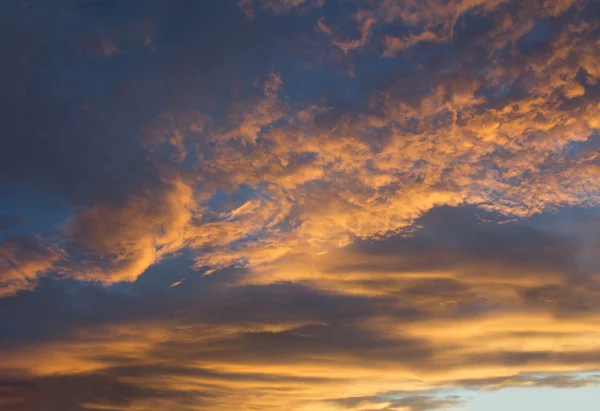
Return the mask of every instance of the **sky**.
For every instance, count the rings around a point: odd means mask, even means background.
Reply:
[[[600,393],[600,4],[592,0],[11,0],[0,2],[0,411],[395,411],[596,410]]]

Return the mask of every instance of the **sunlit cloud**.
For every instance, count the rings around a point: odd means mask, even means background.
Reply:
[[[465,407],[470,394],[513,387],[573,389],[598,385],[600,326],[600,224],[600,78],[599,51],[600,9],[595,1],[495,0],[445,1],[230,0],[215,2],[157,2],[146,5],[43,4],[34,2],[0,6],[0,25],[14,40],[0,46],[0,85],[8,97],[3,112],[5,137],[0,147],[0,309],[7,312],[0,324],[0,410],[155,410],[426,411]]]
[[[0,296],[5,297],[13,295],[21,291],[35,289],[39,277],[51,270],[55,263],[65,259],[64,251],[55,246],[45,244],[43,240],[38,237],[34,236],[29,238],[12,238],[4,239],[0,247]]]

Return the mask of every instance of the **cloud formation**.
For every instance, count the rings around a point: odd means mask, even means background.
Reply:
[[[0,5],[0,28],[14,41],[0,41],[0,88],[8,98],[2,106],[4,137],[0,143],[0,298],[0,364],[0,410],[41,410],[389,410],[422,411],[464,406],[469,393],[513,387],[575,388],[597,385],[600,299],[598,209],[600,202],[600,76],[599,55],[600,7],[590,0],[520,2],[509,0],[432,1],[235,0],[215,2],[185,1],[111,4],[43,4],[34,2]]]
[[[3,239],[0,249],[0,296],[3,297],[9,296],[23,290],[30,290],[36,288],[38,277],[51,270],[55,263],[64,259],[64,252],[57,247],[44,244],[39,238],[35,237],[29,238],[7,238]]]

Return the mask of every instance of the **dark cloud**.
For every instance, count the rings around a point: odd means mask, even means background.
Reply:
[[[117,378],[109,375],[97,374],[81,374],[77,375],[8,380],[0,380],[0,389],[3,393],[3,398],[0,403],[1,410],[10,411],[21,411],[37,409],[52,411],[80,411],[94,409],[122,409],[131,405],[137,400],[143,400],[150,406],[158,406],[162,403],[178,404],[181,409],[192,409],[203,402],[203,398],[212,396],[199,390],[188,392],[150,389],[133,384],[122,382]]]
[[[0,410],[308,410],[433,410],[458,406],[464,398],[447,394],[514,387],[578,387],[598,384],[597,378],[581,373],[599,369],[598,273],[600,181],[598,104],[600,9],[595,1],[425,0],[351,2],[334,0],[6,2],[0,6],[0,124],[0,364]]]

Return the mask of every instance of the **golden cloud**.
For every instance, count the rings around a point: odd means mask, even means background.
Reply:
[[[600,203],[600,167],[597,144],[600,122],[597,22],[578,21],[584,1],[518,3],[508,14],[506,0],[437,1],[371,1],[358,4],[347,23],[357,27],[358,38],[343,35],[342,29],[319,14],[323,1],[241,1],[237,4],[249,17],[266,10],[279,19],[310,9],[317,14],[316,29],[338,50],[335,64],[346,65],[356,51],[386,58],[399,58],[427,42],[435,52],[453,42],[454,58],[440,52],[434,67],[430,56],[402,61],[410,75],[391,75],[351,110],[335,107],[326,98],[305,101],[286,94],[286,76],[275,72],[256,79],[254,94],[228,102],[226,114],[195,111],[165,113],[144,128],[145,150],[158,182],[133,190],[124,201],[85,203],[67,220],[59,246],[48,246],[43,238],[3,240],[0,250],[0,297],[35,288],[38,278],[54,270],[62,277],[104,285],[136,281],[151,267],[183,253],[202,278],[169,279],[154,310],[145,307],[71,327],[63,336],[8,344],[0,359],[10,376],[0,381],[0,406],[8,409],[217,410],[423,410],[448,408],[461,399],[439,394],[445,388],[494,389],[510,386],[584,386],[596,384],[598,378],[576,375],[600,369],[600,332],[597,228],[589,220],[571,228],[529,226],[521,220],[572,207],[597,207]],[[462,24],[473,16],[489,18],[492,27],[476,38],[465,40]],[[535,30],[541,18],[556,24],[541,42]],[[103,289],[96,297],[104,309],[120,299]],[[389,35],[384,29],[402,21],[406,36]],[[510,222],[497,225],[472,216],[478,214]],[[467,209],[471,220],[456,210]]]

